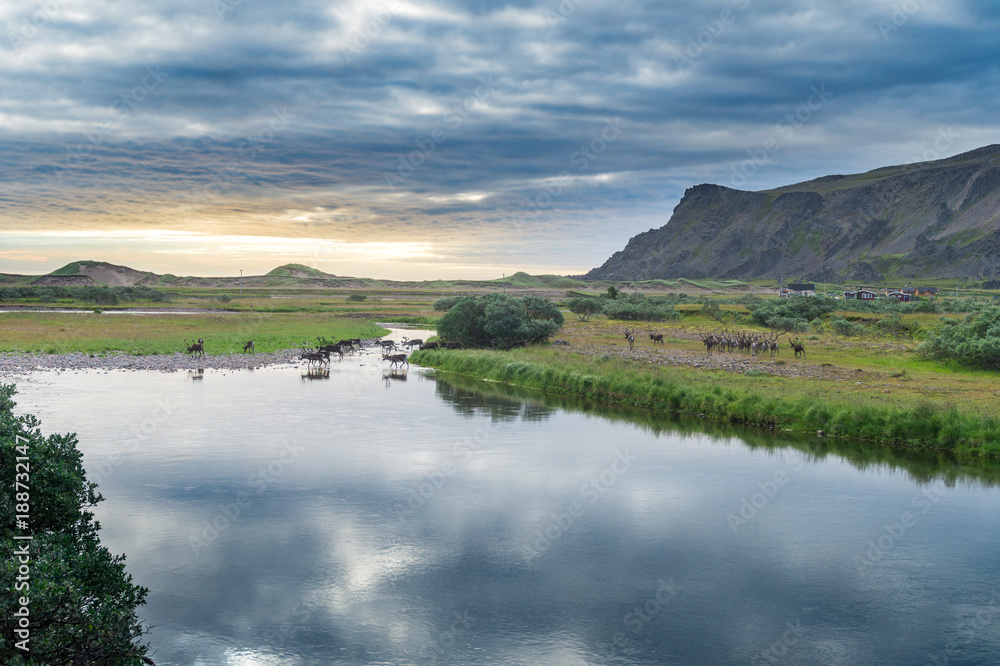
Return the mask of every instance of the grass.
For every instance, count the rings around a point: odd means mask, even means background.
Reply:
[[[701,414],[714,420],[813,434],[820,430],[831,436],[874,443],[951,452],[965,459],[1000,458],[1000,422],[995,415],[1000,383],[998,374],[923,359],[914,352],[917,342],[897,339],[843,338],[831,333],[807,334],[807,359],[796,359],[790,354],[787,335],[781,338],[781,353],[776,359],[731,355],[735,360],[750,360],[751,368],[732,371],[668,364],[659,354],[681,351],[699,359],[705,352],[697,333],[722,327],[692,311],[678,323],[654,326],[665,335],[666,347],[653,349],[645,339],[635,342],[641,358],[622,358],[626,346],[621,332],[627,323],[599,319],[584,323],[570,317],[557,336],[571,341],[570,349],[539,347],[508,351],[418,352],[412,361],[444,370],[618,406],[629,405],[682,414]],[[779,366],[799,372],[803,376],[780,376]]]
[[[387,331],[368,320],[343,318],[314,314],[231,314],[211,313],[188,315],[152,315],[45,313],[0,313],[0,352],[95,353],[123,352],[136,355],[167,354],[185,350],[184,341],[205,338],[206,350],[211,354],[240,353],[245,342],[253,339],[258,353],[315,344],[318,335],[331,339],[383,336]]]
[[[866,396],[849,393],[817,395],[817,387],[805,381],[756,373],[743,375],[681,367],[637,367],[634,362],[602,357],[590,359],[543,347],[507,352],[478,351],[450,352],[423,351],[412,354],[411,361],[443,370],[561,394],[576,396],[606,404],[634,406],[681,414],[703,415],[713,420],[807,433],[823,430],[827,435],[867,442],[949,451],[963,458],[1000,458],[1000,421],[993,417],[923,401],[910,404],[871,404]]]

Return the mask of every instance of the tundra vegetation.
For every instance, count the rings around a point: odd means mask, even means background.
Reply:
[[[925,357],[946,360],[955,360],[966,366],[1000,372],[1000,307],[993,306],[970,314],[960,321],[942,318],[942,325],[929,333],[918,349]]]
[[[602,304],[601,313],[570,319],[559,335],[572,342],[570,347],[535,346],[498,355],[477,351],[454,355],[419,352],[411,358],[421,365],[620,406],[630,405],[779,430],[824,434],[843,440],[945,451],[964,460],[1000,459],[1000,423],[995,415],[995,401],[1000,389],[1000,316],[988,297],[923,299],[908,303],[884,298],[874,302],[836,300],[824,297],[780,299],[756,295],[676,294],[639,299],[620,291],[616,298],[571,292],[563,305],[574,312],[582,299]],[[641,324],[607,315],[604,304],[620,300],[670,304],[680,318],[659,325],[665,344],[661,346],[652,333],[629,340],[629,332],[644,330]],[[735,362],[717,358],[704,368],[694,353],[705,355],[704,337],[725,332],[767,344],[766,354],[738,356]],[[968,311],[963,320],[938,318],[934,313]],[[786,334],[779,353],[770,351],[778,333]]]
[[[147,589],[135,584],[125,569],[125,557],[112,555],[99,541],[99,525],[91,509],[102,500],[95,483],[87,482],[75,434],[40,435],[39,422],[33,415],[14,415],[14,385],[0,385],[0,478],[5,491],[0,496],[2,519],[2,586],[6,593],[0,597],[0,624],[4,638],[0,651],[0,662],[7,665],[98,664],[113,666],[141,665],[147,648],[140,640],[148,629],[137,619],[136,608],[145,603]],[[31,470],[18,480],[28,479],[26,507],[15,504],[16,461],[27,458]],[[28,608],[28,652],[16,648],[12,642],[20,625],[21,608]],[[14,531],[16,514],[28,514],[27,527]],[[31,556],[22,559],[14,552],[27,544]],[[32,540],[14,540],[14,534],[31,534]],[[29,571],[24,576],[20,563]]]

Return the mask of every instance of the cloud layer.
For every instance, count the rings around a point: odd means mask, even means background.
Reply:
[[[982,0],[845,2],[737,0],[669,3],[635,0],[348,2],[127,2],[52,0],[0,7],[0,232],[172,230],[198,235],[300,238],[337,244],[422,242],[433,250],[426,264],[373,265],[383,277],[444,276],[466,266],[488,275],[518,269],[578,272],[600,263],[634,234],[664,223],[685,189],[702,181],[758,190],[831,173],[844,173],[953,154],[997,141],[1000,9]],[[36,271],[36,248],[26,239],[24,247],[3,247],[0,271]],[[186,272],[154,245],[136,243],[128,248],[147,269]],[[208,243],[188,245],[191,272],[213,273],[237,260],[200,254]],[[273,265],[273,256],[253,255],[263,271]]]

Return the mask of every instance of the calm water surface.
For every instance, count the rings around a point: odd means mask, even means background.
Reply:
[[[201,380],[184,373],[126,372],[39,373],[19,382],[18,409],[39,415],[45,432],[76,431],[89,473],[107,499],[98,507],[103,542],[115,553],[126,553],[129,572],[151,591],[140,615],[155,627],[149,637],[157,664],[303,665],[308,664],[971,664],[1000,663],[1000,495],[987,472],[974,481],[949,466],[918,459],[856,466],[836,455],[816,456],[788,443],[745,432],[742,438],[647,416],[623,420],[517,397],[493,385],[439,381],[412,368],[405,376],[385,376],[382,361],[370,356],[334,362],[328,377],[310,378],[294,367],[239,373],[206,370]]]

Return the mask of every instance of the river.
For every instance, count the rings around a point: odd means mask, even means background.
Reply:
[[[469,380],[438,378],[415,367],[395,373],[373,354],[334,360],[328,374],[287,367],[197,374],[142,371],[37,372],[18,381],[18,409],[40,416],[44,432],[77,431],[88,474],[106,498],[97,508],[104,545],[127,556],[128,571],[151,592],[139,615],[154,627],[148,638],[156,664],[296,666],[318,664],[979,664],[1000,662],[1000,497],[992,472],[967,472],[934,458],[831,454],[820,441],[791,440],[646,414],[593,409]]]

